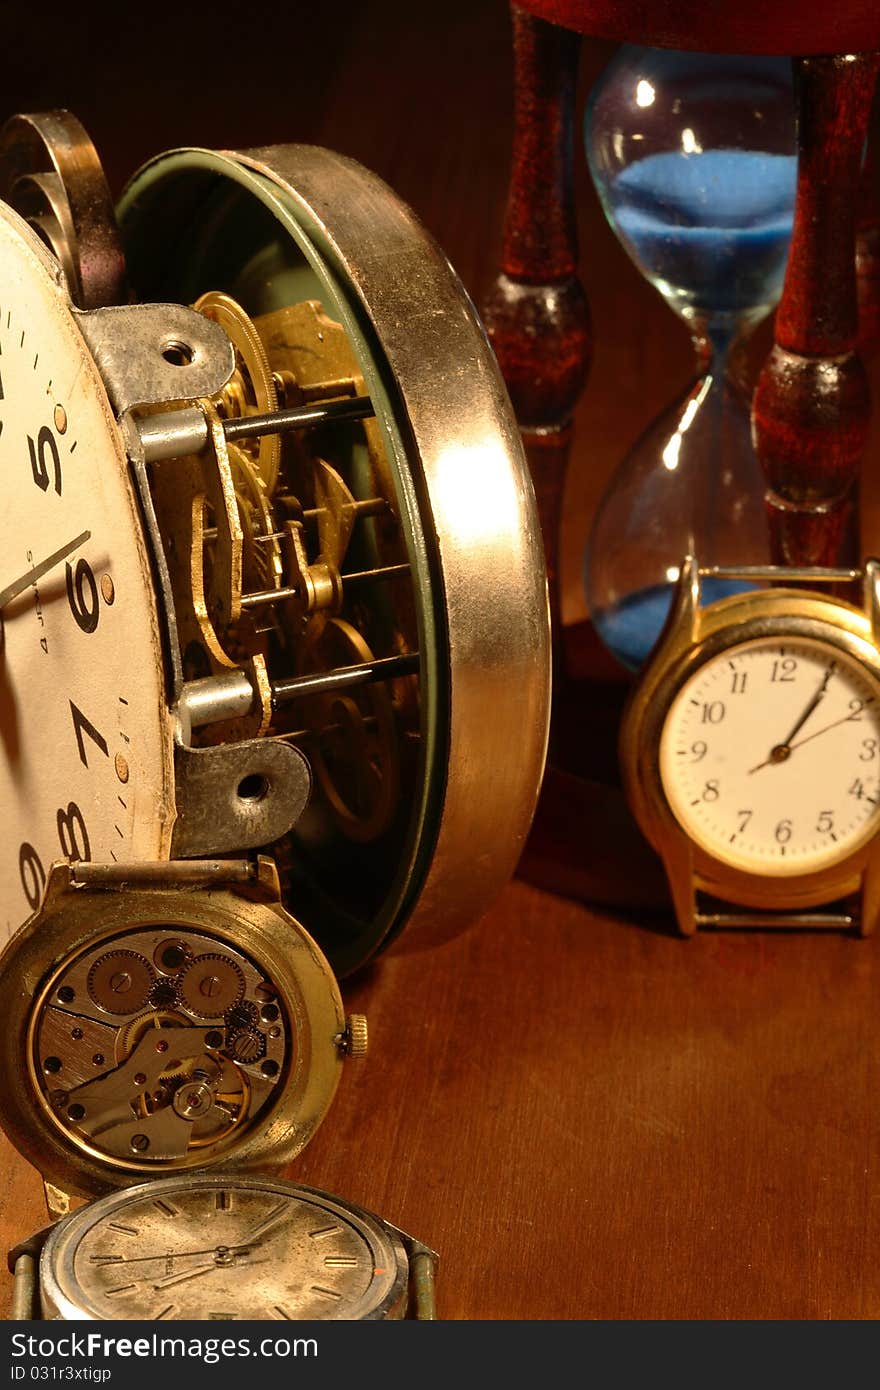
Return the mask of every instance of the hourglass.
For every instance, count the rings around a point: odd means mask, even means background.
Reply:
[[[688,325],[698,358],[699,375],[679,399],[648,427],[614,475],[596,513],[584,559],[587,597],[595,629],[613,654],[632,671],[643,663],[664,626],[681,558],[694,553],[703,566],[767,564],[770,557],[762,475],[751,441],[748,392],[734,372],[735,348],[774,305],[781,291],[793,217],[796,180],[795,125],[790,63],[783,59],[682,53],[624,45],[593,90],[585,122],[589,166],[609,222],[636,265]],[[743,587],[743,582],[717,578],[704,584],[704,602]]]

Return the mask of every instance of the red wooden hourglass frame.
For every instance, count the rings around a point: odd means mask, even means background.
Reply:
[[[878,227],[859,213],[865,144],[880,55],[880,9],[864,0],[843,0],[832,6],[813,0],[743,0],[737,5],[711,6],[684,0],[524,0],[513,7],[515,112],[513,163],[500,272],[482,311],[523,431],[541,514],[550,581],[555,689],[550,758],[539,811],[522,867],[525,876],[561,892],[601,902],[638,906],[663,904],[666,890],[657,863],[630,821],[613,772],[614,731],[624,688],[580,679],[587,624],[563,629],[560,610],[559,531],[573,410],[586,381],[592,345],[587,295],[578,278],[572,171],[576,79],[581,35],[700,52],[789,55],[794,59],[798,122],[798,179],[792,239],[772,349],[758,378],[752,409],[755,442],[766,482],[765,502],[774,561],[798,566],[858,563],[858,477],[870,416],[868,381],[858,348],[877,335]],[[591,726],[590,749],[584,749],[586,723]]]

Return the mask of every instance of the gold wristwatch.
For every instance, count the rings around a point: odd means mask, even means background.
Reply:
[[[363,1050],[362,1022],[345,1023],[336,981],[376,955],[404,929],[440,941],[478,918],[513,871],[532,817],[546,750],[549,711],[549,623],[541,536],[521,440],[488,342],[464,290],[437,246],[395,194],[364,168],[329,151],[288,145],[244,152],[177,150],[151,161],[130,182],[114,212],[99,161],[80,124],[66,111],[16,117],[0,131],[0,461],[4,464],[0,806],[6,827],[0,908],[9,942],[0,960],[0,992],[13,1021],[3,1042],[2,1124],[47,1182],[58,1226],[44,1247],[42,1299],[49,1309],[81,1306],[59,1271],[125,1252],[90,1245],[91,1218],[150,1183],[193,1181],[193,1207],[168,1199],[186,1221],[196,1222],[222,1170],[221,1192],[233,1195],[226,1222],[195,1283],[247,1261],[277,1167],[302,1148],[327,1108],[346,1052]],[[351,1235],[340,1202],[327,1245],[303,1246],[332,1273],[315,1276],[329,1316],[388,1316],[401,1307],[398,1285],[360,1283],[372,1236]],[[425,1291],[427,1248],[402,1237],[409,1281]],[[290,1196],[280,1249],[318,1196]],[[293,1287],[273,1293],[267,1317],[305,1308]],[[118,1317],[155,1304],[119,1291]],[[65,1213],[65,1194],[97,1197],[97,1204]]]
[[[698,927],[853,928],[864,934],[874,930],[880,902],[880,563],[869,559],[862,570],[768,568],[703,569],[690,557],[682,566],[666,629],[630,700],[621,730],[621,763],[629,802],[643,831],[663,859],[680,930],[689,935]],[[716,599],[705,603],[707,579]]]

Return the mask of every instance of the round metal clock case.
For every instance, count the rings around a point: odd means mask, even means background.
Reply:
[[[70,303],[56,265],[13,211],[0,206],[0,450],[10,487],[0,531],[8,578],[2,574],[4,647],[0,697],[7,761],[0,801],[9,828],[0,903],[7,934],[38,904],[52,859],[151,860],[269,848],[279,867],[285,904],[321,944],[337,974],[349,973],[409,925],[424,939],[441,940],[481,914],[514,868],[532,816],[545,756],[549,705],[549,635],[543,555],[533,494],[513,415],[483,330],[449,264],[409,211],[367,170],[328,151],[292,146],[229,154],[182,150],[155,160],[131,181],[118,210],[134,303],[80,312]],[[244,436],[250,418],[313,408],[324,425],[289,436]],[[271,819],[280,796],[287,820]]]

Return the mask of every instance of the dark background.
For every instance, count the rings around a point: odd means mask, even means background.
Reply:
[[[5,13],[0,120],[15,112],[66,106],[82,120],[100,153],[114,194],[145,159],[178,145],[235,148],[292,141],[326,145],[355,158],[377,172],[416,210],[439,241],[477,302],[496,271],[510,158],[512,95],[510,20],[505,0],[452,0],[440,5],[414,5],[403,0],[337,0],[324,4],[248,5],[217,4],[51,6],[17,3]],[[591,185],[579,138],[575,150],[584,284],[590,297],[597,343],[590,383],[581,410],[564,527],[565,617],[572,620],[585,614],[580,578],[581,558],[590,512],[607,476],[643,428],[687,384],[693,363],[687,332],[630,263],[606,224]],[[615,45],[590,39],[583,47],[581,103]]]
[[[444,1318],[877,1318],[880,1314],[880,1157],[876,1073],[880,986],[878,943],[837,935],[704,933],[683,943],[666,921],[658,930],[555,898],[519,880],[509,885],[480,926],[435,950],[396,949],[345,991],[347,1007],[370,1014],[371,1059],[347,1070],[331,1113],[290,1174],[380,1212],[441,1250],[440,1311]],[[289,141],[322,143],[355,157],[382,175],[422,216],[479,302],[497,261],[509,163],[512,97],[509,18],[504,0],[457,0],[439,5],[341,0],[314,4],[47,7],[34,1],[5,8],[0,115],[67,105],[91,131],[115,192],[144,159],[177,144],[235,147]],[[570,621],[585,614],[579,567],[589,517],[603,483],[642,429],[687,384],[694,362],[686,330],[636,271],[604,222],[579,148],[576,159],[583,278],[592,306],[596,343],[593,369],[578,415],[564,526],[564,613]],[[0,1249],[45,1221],[37,1175],[0,1138]],[[614,46],[589,40],[582,51],[581,102]],[[9,1282],[0,1280],[0,1312],[8,1306]],[[868,465],[866,494],[877,489]]]

